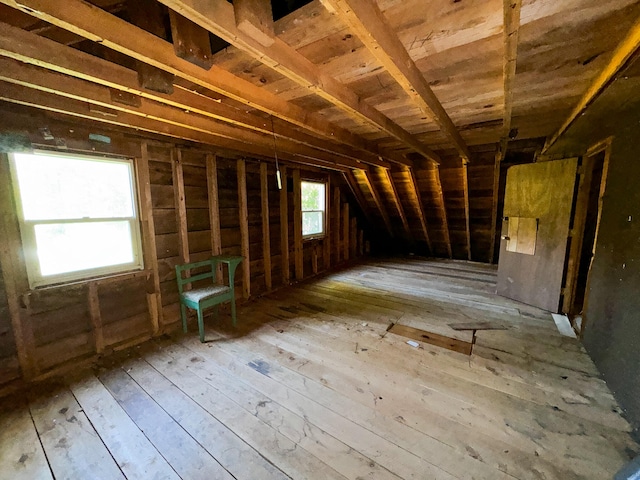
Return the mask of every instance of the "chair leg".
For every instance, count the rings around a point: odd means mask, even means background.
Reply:
[[[235,328],[236,324],[236,310],[235,295],[231,300],[231,310],[232,320],[232,324]]]
[[[183,332],[186,333],[187,333],[187,310],[185,305],[183,304],[181,304],[181,316],[183,327]]]
[[[203,315],[202,310],[203,309],[199,308],[197,309],[198,323],[200,340],[203,344],[205,341],[205,334],[203,320]]]

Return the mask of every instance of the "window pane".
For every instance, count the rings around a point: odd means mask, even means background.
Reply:
[[[94,160],[74,157],[64,157],[52,155],[15,154],[15,163],[24,217],[25,220],[39,220],[134,217],[131,179],[131,166],[129,162],[98,159]]]
[[[302,212],[303,236],[310,235],[319,234],[323,234],[323,212]]]
[[[324,211],[325,205],[325,186],[323,183],[307,182],[301,182],[302,210],[320,210]]]
[[[132,263],[134,259],[131,237],[130,225],[128,221],[116,221],[114,222],[102,222],[35,225],[35,232],[37,252],[42,276],[46,276],[109,266]]]

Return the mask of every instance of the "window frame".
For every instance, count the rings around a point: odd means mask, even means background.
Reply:
[[[301,229],[303,230],[302,235],[303,242],[304,241],[322,239],[326,236],[326,228],[327,224],[326,220],[327,202],[327,182],[325,181],[314,179],[302,179],[300,182],[300,195],[301,223],[302,221]],[[324,204],[322,210],[305,210],[302,205],[302,185],[305,183],[321,185],[324,190]],[[318,212],[322,213],[322,232],[318,233],[304,234],[304,212]]]
[[[127,273],[144,269],[144,260],[140,219],[140,210],[137,183],[137,171],[134,159],[126,157],[100,154],[94,155],[72,152],[62,152],[39,149],[28,153],[34,155],[53,156],[97,162],[115,162],[128,165],[133,213],[131,217],[100,217],[96,218],[88,217],[72,219],[64,218],[41,220],[25,220],[15,155],[28,152],[12,152],[8,154],[15,209],[20,231],[24,261],[30,288],[46,287],[89,280],[96,278]],[[47,275],[42,275],[38,256],[35,230],[37,225],[58,224],[73,224],[106,223],[115,221],[121,222],[127,221],[129,225],[133,258],[132,262]]]

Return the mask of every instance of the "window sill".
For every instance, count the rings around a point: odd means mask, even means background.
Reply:
[[[326,237],[325,233],[321,235],[316,235],[304,237],[302,239],[303,243],[318,241],[324,240]]]
[[[43,291],[53,290],[93,283],[100,285],[142,277],[147,277],[152,274],[152,271],[148,269],[136,269],[117,273],[100,275],[93,277],[89,277],[81,279],[34,287],[31,287],[28,292]]]

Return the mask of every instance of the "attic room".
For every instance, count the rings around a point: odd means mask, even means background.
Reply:
[[[640,475],[640,207],[638,150],[640,133],[640,2],[627,0],[0,0],[0,479],[632,479]]]

